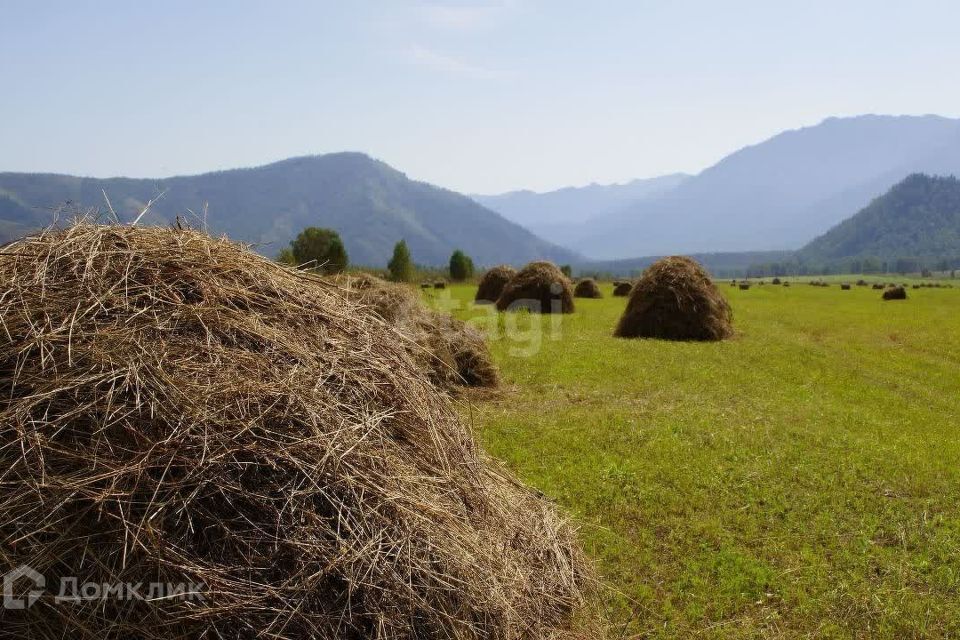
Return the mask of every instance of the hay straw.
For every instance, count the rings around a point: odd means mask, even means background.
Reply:
[[[48,593],[28,610],[1,613],[4,635],[37,638],[224,638],[535,639],[555,637],[570,627],[588,573],[572,528],[556,510],[485,457],[453,409],[402,344],[409,339],[331,285],[271,262],[229,242],[187,230],[81,224],[18,241],[0,254],[0,412],[0,572],[25,563],[46,576],[49,585],[66,576],[93,583],[204,583],[203,600],[107,600],[93,603],[55,603]]]

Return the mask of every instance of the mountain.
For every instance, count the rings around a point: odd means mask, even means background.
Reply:
[[[795,261],[795,251],[752,251],[751,252],[695,253],[689,256],[701,264],[715,277],[740,277],[751,267],[758,264],[785,263]],[[640,275],[649,265],[666,256],[661,255],[606,261],[590,261],[574,264],[577,274],[604,274],[634,277]]]
[[[915,172],[960,173],[960,121],[936,116],[869,116],[830,118],[817,125],[782,133],[764,142],[740,150],[669,191],[638,202],[581,226],[576,247],[590,258],[607,259],[675,253],[747,251],[761,249],[795,249],[853,214],[906,176]]]
[[[690,176],[678,173],[647,179],[639,179],[623,184],[602,185],[594,184],[584,187],[571,187],[540,193],[527,190],[515,191],[497,195],[471,195],[473,199],[542,237],[558,244],[575,243],[584,225],[594,218],[612,213],[641,200],[668,192],[678,186]]]
[[[886,259],[905,257],[920,258],[951,258],[960,256],[960,180],[954,177],[936,177],[920,174],[909,176],[859,212],[808,244],[798,253],[804,260],[827,261],[849,258],[876,257]]]
[[[131,220],[151,199],[155,200],[143,222],[166,225],[180,215],[193,222],[207,225],[209,232],[256,245],[256,249],[268,255],[275,254],[306,226],[330,227],[341,233],[352,263],[380,267],[389,259],[394,243],[405,238],[416,263],[445,266],[453,249],[462,248],[478,265],[517,264],[540,258],[569,263],[580,258],[576,253],[547,242],[461,194],[410,179],[384,163],[359,153],[339,153],[290,159],[260,167],[154,180],[121,178],[99,179],[47,174],[0,173],[0,239],[6,240],[50,222],[50,210],[69,201],[73,207],[105,207],[104,192],[122,221]],[[203,221],[197,217],[207,207]]]

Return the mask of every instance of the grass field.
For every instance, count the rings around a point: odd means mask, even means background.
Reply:
[[[810,287],[795,281],[792,287],[756,286],[747,292],[721,285],[733,305],[737,338],[708,344],[613,339],[610,333],[625,303],[604,284],[604,300],[577,300],[577,313],[562,317],[501,318],[491,347],[505,379],[504,393],[463,408],[489,452],[567,509],[581,525],[582,539],[607,586],[601,596],[615,637],[686,638],[943,638],[960,636],[960,439],[957,432],[960,401],[960,289],[910,289],[907,302],[882,302],[878,290]],[[505,326],[515,321],[540,323],[542,342],[537,345],[506,337]],[[465,305],[456,315],[466,318],[489,312],[470,307],[474,287],[459,285],[430,297],[451,296]]]

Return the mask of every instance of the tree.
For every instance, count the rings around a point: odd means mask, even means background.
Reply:
[[[281,249],[276,259],[279,263],[290,266],[296,266],[297,262],[293,254],[294,253],[290,247]]]
[[[456,281],[463,281],[472,277],[474,272],[474,266],[471,258],[457,248],[451,256],[449,264],[449,272],[451,280]]]
[[[290,249],[296,264],[302,264],[311,263],[323,273],[339,273],[345,270],[348,263],[348,256],[339,234],[335,230],[313,227],[307,227],[291,243]]]
[[[572,269],[571,265],[567,264],[560,266],[560,271],[568,278],[572,277]]]
[[[410,282],[413,278],[413,267],[409,250],[404,240],[401,240],[395,245],[392,257],[388,264],[391,280],[398,282]]]

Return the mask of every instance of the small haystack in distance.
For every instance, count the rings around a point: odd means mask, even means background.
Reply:
[[[873,290],[883,290],[885,287],[885,285],[881,283],[875,283],[871,286]]]
[[[629,296],[631,290],[633,286],[631,282],[619,282],[614,284],[613,296],[618,297],[624,297]]]
[[[684,256],[674,256],[659,260],[649,267],[635,284],[624,312],[614,333],[616,337],[648,337],[675,340],[720,340],[732,336],[732,313],[729,305],[713,283],[709,275],[696,261]]]
[[[882,296],[883,300],[903,300],[907,299],[907,290],[902,286],[894,286],[885,290]]]
[[[436,281],[434,284],[434,288],[437,289],[445,289],[446,287],[446,282],[444,281]]]
[[[486,271],[480,280],[475,298],[475,304],[494,304],[500,296],[505,286],[516,274],[516,269],[508,265],[499,265]]]
[[[848,283],[842,283],[841,286],[841,290],[851,290],[851,285]]]
[[[415,290],[405,284],[389,282],[368,274],[340,274],[326,279],[338,287],[342,294],[369,307],[389,324],[411,339],[406,343],[413,356],[436,384],[449,391],[456,391],[459,386],[496,387],[499,383],[499,375],[490,355],[486,340],[479,330],[452,316],[429,309]]]
[[[5,567],[27,565],[45,577],[49,596],[66,577],[82,585],[142,585],[141,599],[105,596],[96,602],[54,604],[47,596],[30,608],[2,616],[4,636],[28,638],[196,638],[498,640],[558,638],[571,628],[589,572],[572,528],[554,507],[485,456],[447,398],[430,382],[404,345],[409,339],[320,278],[278,265],[232,243],[189,230],[80,225],[9,244],[0,256],[0,358],[3,419],[0,423],[0,536]],[[173,586],[172,598],[147,591],[147,582]],[[197,593],[176,591],[197,584]]]
[[[524,309],[538,313],[574,313],[573,289],[570,281],[554,263],[543,261],[531,262],[521,269],[506,285],[496,303],[497,309],[502,311]]]
[[[751,286],[750,283],[746,282],[741,282],[739,285],[739,289],[742,290],[749,290]]]
[[[857,279],[856,285],[860,287],[864,287],[867,286],[868,283],[864,280],[863,279],[859,279],[858,281]]]
[[[781,285],[782,283],[780,278],[778,277],[774,277],[771,282],[774,285]]]
[[[420,286],[421,286],[421,289],[430,289],[432,285],[428,282],[422,282]]]
[[[591,278],[585,278],[577,283],[574,289],[574,297],[585,298],[602,298],[603,296],[599,286],[595,280]]]
[[[791,286],[789,281],[784,281],[782,284],[783,287],[789,287]]]

